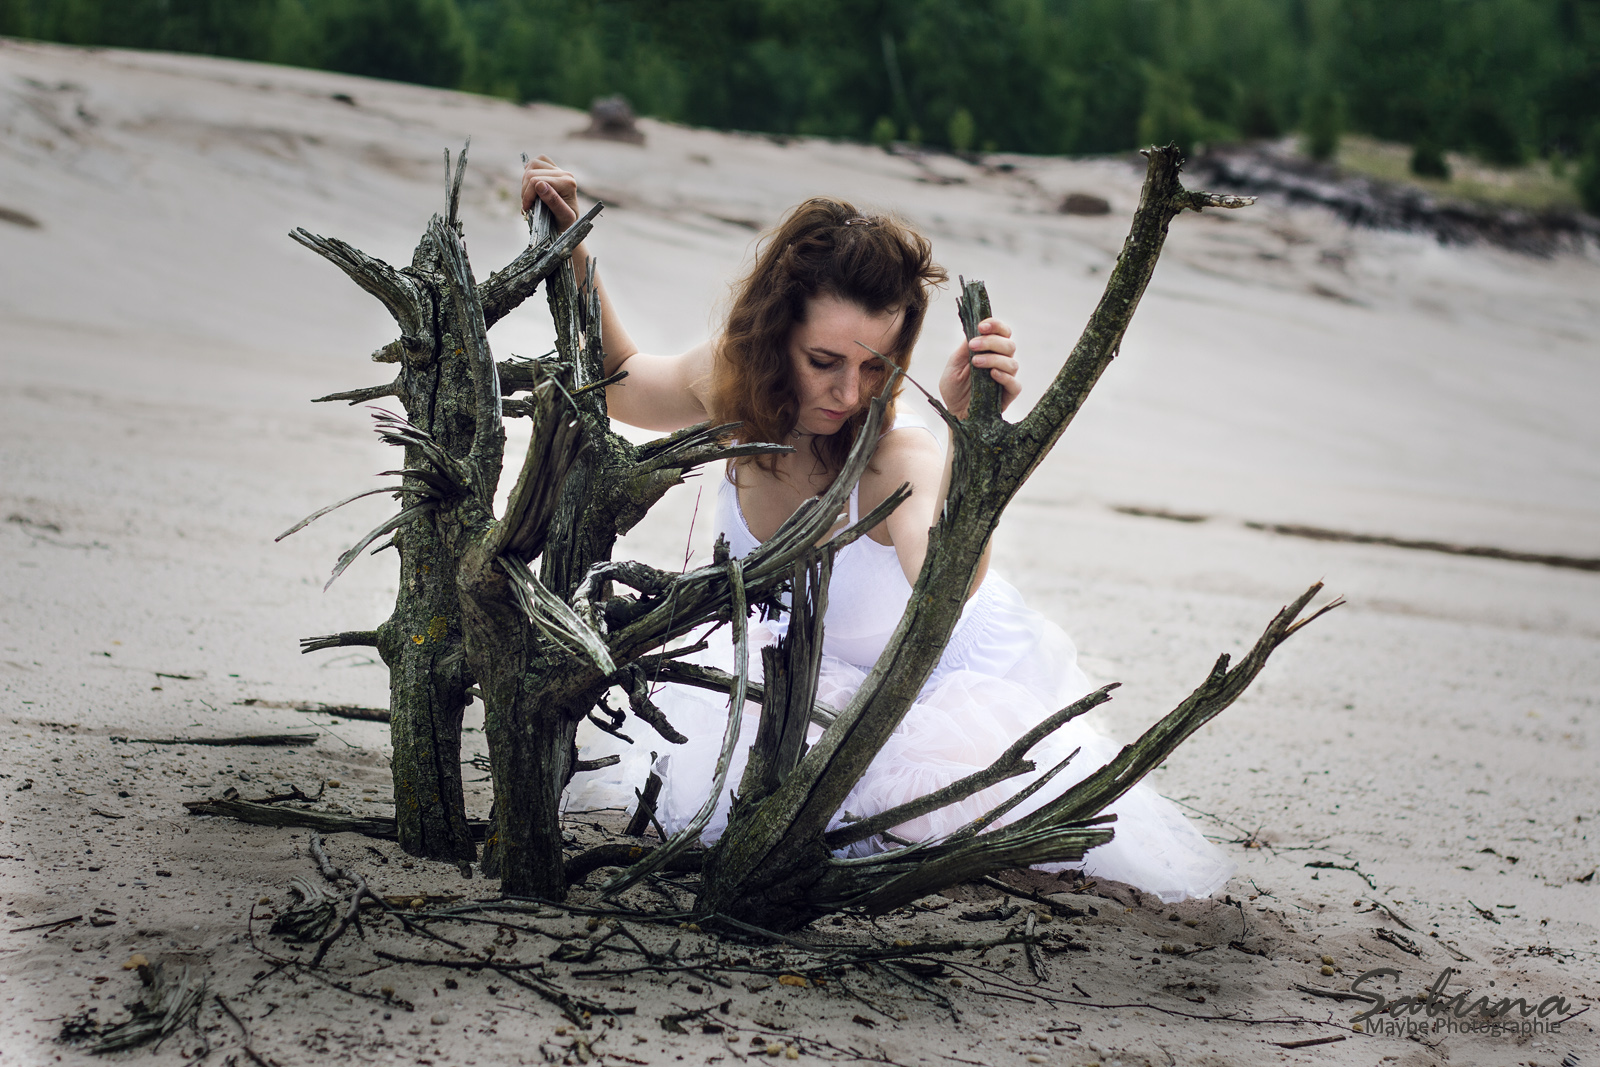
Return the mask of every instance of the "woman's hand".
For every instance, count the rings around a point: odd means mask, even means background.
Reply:
[[[972,392],[971,383],[972,368],[987,368],[1002,390],[1001,407],[1002,411],[1015,399],[1021,389],[1016,378],[1018,366],[1010,327],[1000,320],[989,318],[979,323],[977,336],[963,343],[952,356],[940,378],[940,393],[946,407],[958,418],[965,419],[968,414]]]
[[[556,232],[563,232],[578,218],[577,181],[571,173],[561,169],[548,156],[542,155],[525,165],[522,179],[521,194],[522,211],[526,214],[537,201],[544,203],[550,211]]]

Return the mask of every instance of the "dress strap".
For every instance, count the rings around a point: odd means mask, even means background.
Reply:
[[[885,434],[893,430],[906,429],[922,429],[938,440],[938,436],[926,420],[913,410],[897,409],[894,422],[884,433]]]

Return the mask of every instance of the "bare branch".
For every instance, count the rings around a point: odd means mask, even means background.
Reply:
[[[399,476],[420,481],[427,490],[443,501],[447,501],[464,490],[444,475],[432,470],[420,468],[405,468],[381,472],[377,476]],[[405,491],[419,492],[418,488],[413,486],[404,487]]]
[[[672,725],[651,698],[651,686],[646,673],[636,665],[628,671],[629,683],[626,688],[631,710],[635,715],[653,728],[660,735],[671,744],[686,744],[688,739]],[[729,690],[733,681],[732,676],[728,676],[730,683]]]
[[[402,417],[383,409],[375,409],[373,418],[381,441],[399,447],[416,447],[441,476],[448,480],[454,492],[465,493],[471,491],[472,476],[468,469],[441,446],[433,436]],[[431,485],[437,484],[422,475],[406,471],[408,475],[421,478]],[[454,494],[441,491],[441,496],[447,497]]]
[[[658,798],[664,781],[653,769],[648,776],[642,792],[635,792],[639,803],[624,831],[627,836],[642,836],[647,826],[654,817]]]
[[[1193,192],[1183,188],[1178,174],[1183,161],[1175,144],[1143,150],[1148,159],[1147,173],[1130,232],[1100,300],[1068,359],[1032,411],[1017,425],[1022,439],[1038,450],[1036,464],[1071,423],[1096,381],[1119,351],[1122,338],[1152,276],[1172,218],[1186,208],[1247,206],[1254,199]]]
[[[1022,735],[985,769],[966,776],[934,792],[870,817],[859,820],[826,835],[825,840],[829,848],[838,849],[964,799],[999,782],[1036,769],[1034,762],[1024,758],[1034,745],[1069,721],[1108,701],[1110,692],[1121,683],[1111,683],[1085,696],[1050,716]]]
[[[279,542],[304,528],[313,522],[337,509],[364,497],[386,493],[394,494],[398,499],[404,487],[386,486],[361,492],[331,505],[325,507],[305,517],[274,538],[274,543]]]
[[[446,276],[447,298],[452,306],[457,326],[464,333],[455,340],[465,351],[475,395],[474,434],[465,465],[473,474],[472,488],[486,505],[492,497],[500,472],[505,440],[498,370],[488,343],[484,314],[463,243],[456,227],[435,216],[429,229],[440,250],[440,261]]]
[[[1074,749],[1063,759],[1023,789],[1013,794],[994,807],[945,837],[945,841],[951,843],[960,842],[976,835],[1042,789],[1073,761],[1082,747]]]
[[[859,862],[858,872],[869,877],[894,871],[896,867],[906,869],[863,894],[850,899],[848,904],[878,915],[941,888],[967,880],[977,871],[987,872],[1048,862],[1069,862],[1080,860],[1088,850],[1112,839],[1112,830],[1081,824],[1038,828],[1003,836],[997,833],[981,836],[953,848],[918,851],[914,860],[910,855],[898,864],[891,861],[911,849],[869,858],[877,863]],[[833,861],[834,869],[842,869],[845,861]]]
[[[993,379],[988,368],[969,367],[971,391],[968,418],[979,424],[992,424],[1001,418],[1001,389]],[[981,281],[968,282],[965,278],[959,278],[962,289],[957,305],[958,314],[965,336],[969,341],[979,335],[979,324],[992,315],[987,291]],[[969,349],[968,358],[970,367],[971,353]]]
[[[604,677],[613,674],[617,669],[608,649],[597,633],[575,614],[569,605],[545,586],[523,561],[513,556],[503,555],[499,557],[500,566],[512,580],[512,589],[522,609],[536,628],[549,640],[591,661]]]
[[[793,447],[759,442],[726,444],[709,443],[698,447],[677,449],[667,454],[658,455],[640,463],[634,470],[636,474],[644,474],[663,469],[675,469],[683,471],[716,461],[759,455],[773,455],[794,452]]]
[[[1174,199],[1181,209],[1189,209],[1198,212],[1207,207],[1235,209],[1251,206],[1255,203],[1257,198],[1253,196],[1241,196],[1184,190]]]
[[[377,538],[398,528],[407,522],[432,510],[436,506],[431,499],[405,508],[369,533],[353,546],[341,555],[330,577],[324,587],[325,592],[357,556]]]
[[[708,797],[694,817],[680,830],[653,852],[605,885],[601,894],[612,896],[626,889],[690,848],[699,844],[699,837],[719,804],[722,791],[726,788],[731,764],[737,748],[744,713],[748,675],[748,611],[741,562],[738,558],[729,558],[726,563],[730,595],[735,659],[735,679],[731,690],[728,720],[712,785]]]
[[[597,202],[594,207],[553,241],[541,246],[530,246],[502,270],[491,274],[479,289],[486,325],[491,326],[531,296],[541,282],[557,269],[565,258],[587,237],[604,205]]]
[[[346,273],[357,284],[385,305],[401,329],[403,338],[417,338],[425,333],[427,326],[422,296],[412,281],[387,263],[370,256],[339,239],[320,237],[300,227],[289,233],[292,239],[322,256]]]
[[[407,348],[402,339],[396,339],[375,350],[371,355],[371,361],[381,363],[400,363]]]
[[[542,549],[567,475],[588,443],[568,399],[556,380],[547,379],[535,388],[529,400],[534,424],[518,479],[509,497],[490,550],[495,554],[508,553],[523,561],[533,560]]]
[[[636,471],[642,473],[665,468],[689,468],[716,460],[761,454],[780,454],[794,451],[793,447],[767,443],[738,443],[730,441],[731,435],[742,424],[732,423],[714,426],[709,423],[701,423],[640,446]]]
[[[710,690],[727,691],[732,682],[732,675],[718,669],[696,664],[667,661],[660,664],[653,672],[656,682],[682,684]],[[825,727],[831,724],[838,715],[838,710],[823,702],[818,701],[813,703],[809,718],[812,723]],[[762,683],[748,682],[747,686],[748,698],[753,701],[761,702],[765,700],[765,688]]]
[[[376,647],[378,643],[378,632],[373,631],[346,631],[331,635],[304,638],[300,640],[302,654],[334,647]]]
[[[739,790],[739,805],[755,804],[773,792],[800,759],[814,702],[823,652],[823,632],[834,553],[827,550],[811,565],[797,565],[791,585],[788,632],[774,645],[762,649],[765,688],[758,728]]]
[[[449,148],[444,149],[447,207],[447,222],[449,226],[459,231],[459,208],[460,194],[470,146],[470,136],[468,136],[459,155],[452,180]]]
[[[351,406],[364,402],[385,397],[399,397],[402,384],[398,379],[386,384],[333,393],[313,399],[312,403],[321,403],[337,401],[348,401]]]
[[[1295,619],[1322,587],[1318,582],[1285,608],[1270,622],[1252,649],[1230,671],[1228,654],[1221,655],[1207,680],[1135,742],[1123,748],[1116,758],[1045,806],[995,834],[1024,831],[1031,826],[1060,825],[1100,813],[1170,755],[1186,739],[1230,705],[1244,691],[1264,667],[1271,653],[1297,629]]]

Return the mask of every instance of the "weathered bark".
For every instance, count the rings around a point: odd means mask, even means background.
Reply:
[[[384,396],[398,397],[415,432],[388,438],[406,450],[403,474],[408,501],[429,500],[436,506],[413,513],[393,534],[402,573],[394,613],[366,642],[353,635],[304,641],[304,651],[357,643],[374,643],[390,674],[392,765],[399,842],[408,853],[434,859],[471,860],[477,853],[468,826],[460,767],[462,718],[472,681],[463,647],[456,565],[433,513],[466,489],[460,478],[469,469],[491,492],[501,456],[489,431],[477,433],[482,413],[467,353],[469,343],[482,343],[486,326],[481,309],[460,299],[460,273],[466,266],[456,221],[460,182],[466,161],[464,149],[452,175],[446,153],[447,201],[445,217],[435,216],[406,269],[398,270],[340,242],[296,231],[293,238],[330,259],[392,311],[402,336],[374,354],[377,360],[400,363],[400,374],[388,385],[333,394],[319,399],[358,401]],[[593,224],[591,218],[569,230],[560,246],[518,258],[516,269],[493,283],[493,298],[501,315],[525,298]]]

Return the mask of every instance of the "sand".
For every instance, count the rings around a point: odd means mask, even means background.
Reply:
[[[347,936],[328,958],[353,994],[273,973],[245,936],[253,901],[260,948],[281,953],[259,914],[282,909],[291,876],[316,877],[304,834],[188,816],[182,800],[337,779],[327,795],[354,812],[386,813],[386,727],[291,711],[294,702],[383,703],[384,670],[365,653],[298,655],[298,637],[375,625],[393,600],[393,560],[364,560],[323,593],[336,554],[386,514],[372,497],[277,545],[280,530],[393,465],[362,412],[305,400],[384,379],[366,355],[393,335],[378,304],[284,235],[299,225],[402,263],[443,197],[442,151],[474,138],[462,217],[479,276],[514,257],[526,238],[514,201],[520,152],[550,152],[608,205],[592,243],[628,326],[647,350],[678,350],[703,338],[758,232],[803,196],[827,192],[903,215],[927,231],[951,273],[982,278],[1021,341],[1030,400],[1069,349],[1119,247],[1141,173],[1130,160],[915,157],[854,145],[724,134],[643,121],[643,147],[571,138],[582,114],[327,74],[197,58],[0,43],[0,207],[36,221],[0,221],[0,725],[7,754],[0,787],[0,1065],[83,1061],[55,1038],[65,1020],[93,1007],[102,1019],[138,995],[131,954],[202,973],[249,1027],[253,1051],[275,1063],[729,1062],[790,1045],[801,1058],[983,1064],[1550,1064],[1600,1053],[1591,1014],[1538,1036],[1356,1034],[1354,1005],[1297,992],[1296,984],[1343,990],[1364,970],[1394,966],[1411,993],[1454,965],[1451,988],[1591,1005],[1600,993],[1600,779],[1600,573],[1279,535],[1246,524],[1289,524],[1579,557],[1600,556],[1600,256],[1539,258],[1346,227],[1321,212],[1277,205],[1180,218],[1120,357],[1000,529],[997,566],[1075,638],[1092,675],[1125,683],[1101,721],[1129,739],[1197,684],[1217,653],[1246,647],[1276,608],[1318,578],[1350,602],[1283,648],[1251,691],[1150,778],[1238,858],[1240,871],[1218,899],[1167,907],[1118,887],[1038,883],[1083,951],[1049,952],[1042,986],[1015,950],[993,950],[963,986],[927,979],[939,1001],[880,975],[819,988],[636,975],[592,994],[636,1012],[581,1032],[531,992],[481,976],[385,965],[372,954],[396,935]],[[386,893],[489,894],[492,885],[345,834],[328,851]],[[995,937],[1024,920],[961,920],[979,904],[931,897],[927,910],[817,932],[859,938]],[[626,554],[669,566],[709,547],[691,483],[627,538]],[[310,749],[168,748],[113,738],[316,731]],[[537,299],[492,332],[500,356],[544,352],[550,327]],[[929,382],[959,335],[948,292],[934,311],[914,372]],[[240,1029],[208,999],[199,1020],[212,1057],[244,1063]],[[1110,216],[1062,216],[1055,205],[1070,190],[1107,197]],[[651,945],[724,952],[702,934],[639,928]],[[659,1019],[703,1007],[722,1032],[672,1033]],[[550,938],[587,937],[584,921],[555,912],[536,921]],[[161,1046],[160,1062],[191,1059],[203,1039],[186,1030]],[[1379,927],[1411,938],[1418,956],[1376,937]],[[527,959],[547,957],[550,941],[524,940]],[[1205,517],[1184,523],[1117,509]]]

